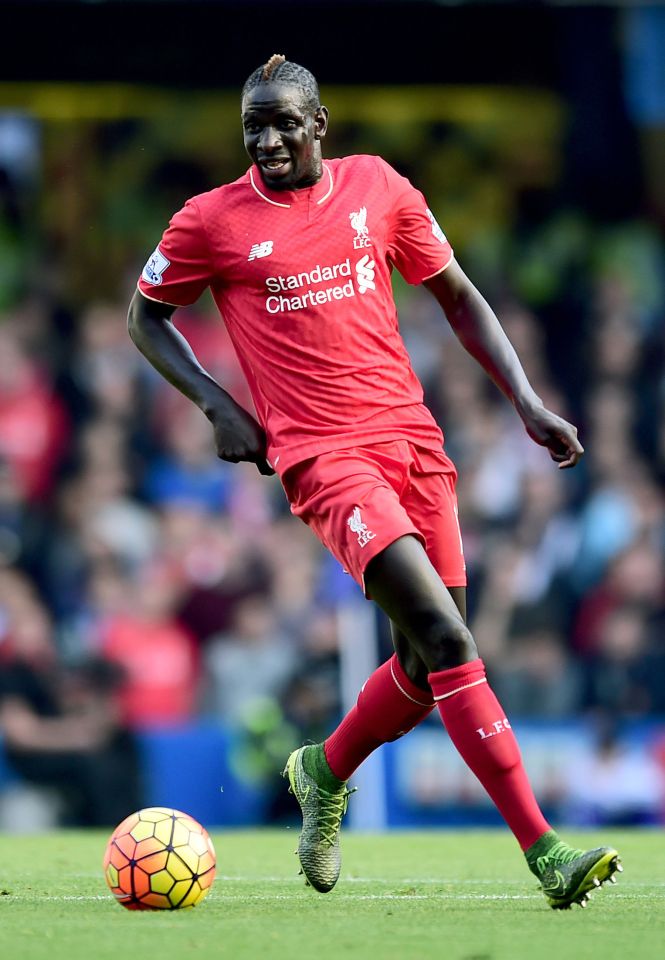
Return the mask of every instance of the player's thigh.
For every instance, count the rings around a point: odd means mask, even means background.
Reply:
[[[448,586],[448,590],[464,622],[467,623],[467,605],[466,586]]]
[[[454,646],[459,642],[465,643],[470,636],[455,601],[432,564],[420,540],[407,535],[390,544],[369,562],[365,571],[365,581],[368,595],[375,599],[399,631],[405,635],[425,662],[431,664],[431,645],[438,646],[443,640]]]

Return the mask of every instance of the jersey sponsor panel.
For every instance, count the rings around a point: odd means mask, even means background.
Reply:
[[[318,284],[333,280],[339,277],[347,277],[351,275],[351,268],[350,257],[341,262],[327,266],[317,265],[309,271],[303,271],[293,275],[270,277],[266,278],[266,285],[269,291],[276,292],[287,290],[291,290],[308,285]]]
[[[342,286],[335,286],[320,290],[309,290],[297,296],[289,297],[282,295],[278,296],[274,295],[267,298],[265,303],[268,313],[275,314],[283,312],[289,312],[306,309],[313,306],[317,306],[355,296],[355,291],[352,280]]]
[[[354,297],[358,294],[363,295],[369,290],[375,290],[374,274],[375,262],[366,254],[354,263],[355,281],[352,272],[351,258],[347,258],[339,263],[323,266],[318,264],[311,270],[285,276],[272,276],[265,279],[266,288],[272,293],[264,300],[267,311],[272,314],[301,310]],[[312,288],[346,277],[352,278],[343,283],[332,284],[319,289]],[[288,296],[283,292],[296,290],[303,291],[294,296]]]

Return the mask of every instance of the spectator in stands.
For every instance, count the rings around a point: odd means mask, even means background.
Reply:
[[[288,636],[280,631],[275,614],[267,597],[250,596],[239,603],[235,609],[231,630],[210,641],[206,652],[206,671],[209,681],[206,699],[209,712],[232,725],[239,725],[257,703],[266,699],[277,699],[293,674],[300,661],[297,649]]]
[[[124,677],[118,696],[122,720],[133,730],[159,726],[173,726],[189,720],[194,716],[199,675],[198,656],[193,638],[174,616],[179,600],[180,581],[167,565],[157,562],[145,566],[138,577],[125,576],[120,569],[106,570],[104,576],[118,578],[116,586],[97,583],[97,590],[105,590],[104,597],[110,601],[97,629],[101,652],[109,660],[122,668]]]
[[[152,460],[147,469],[144,484],[145,499],[157,507],[178,503],[196,505],[212,514],[223,511],[228,508],[233,479],[229,467],[218,462],[210,440],[208,422],[199,411],[189,405],[180,404],[175,406],[172,417],[163,425],[164,454]]]
[[[140,804],[138,764],[134,741],[119,719],[114,696],[119,676],[109,663],[99,659],[83,661],[74,667],[66,667],[59,663],[50,617],[35,596],[28,582],[18,573],[5,571],[0,574],[0,606],[3,616],[3,634],[0,646],[0,732],[8,760],[16,772],[30,784],[54,789],[60,797],[62,822],[69,825],[113,825]]]
[[[632,826],[659,823],[665,801],[665,773],[644,745],[632,744],[622,739],[609,715],[602,715],[598,723],[595,743],[574,756],[564,768],[566,801],[565,818],[584,826]]]
[[[517,717],[540,717],[550,719],[567,719],[578,714],[583,702],[583,678],[581,669],[567,650],[563,636],[552,630],[543,628],[522,634],[512,642],[508,655],[495,665],[492,674],[493,682],[508,710]]]
[[[23,497],[30,502],[37,502],[52,490],[55,471],[67,440],[68,428],[64,408],[44,373],[35,366],[10,326],[5,325],[0,328],[0,455],[9,462],[14,470]]]

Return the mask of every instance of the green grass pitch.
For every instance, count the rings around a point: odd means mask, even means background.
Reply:
[[[167,960],[201,957],[270,960],[317,960],[366,958],[370,960],[587,960],[663,960],[665,956],[665,831],[604,831],[603,836],[566,833],[566,839],[587,847],[609,839],[620,849],[625,869],[617,884],[596,892],[586,910],[552,911],[547,907],[512,838],[505,832],[416,832],[371,836],[346,834],[343,838],[344,866],[336,889],[325,896],[306,888],[297,873],[295,829],[214,834],[218,874],[209,897],[197,908],[174,912],[128,912],[115,903],[107,890],[100,867],[107,835],[95,832],[60,832],[41,836],[0,836],[0,957],[15,960]]]

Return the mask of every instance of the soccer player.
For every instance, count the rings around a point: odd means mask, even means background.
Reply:
[[[340,872],[339,830],[349,797],[348,779],[371,751],[411,730],[436,707],[456,748],[489,794],[515,836],[551,907],[584,906],[590,891],[621,869],[615,849],[576,850],[561,841],[542,815],[528,781],[510,724],[487,682],[483,664],[465,620],[465,572],[455,495],[456,469],[443,450],[443,436],[426,406],[399,331],[390,278],[394,267],[412,284],[426,284],[459,339],[512,403],[529,436],[562,468],[574,467],[584,452],[574,427],[542,405],[492,310],[462,271],[447,240],[420,192],[379,157],[362,155],[324,161],[321,148],[329,120],[314,76],[304,68],[276,54],[248,77],[242,92],[242,125],[251,167],[240,179],[189,200],[174,217],[144,269],[129,310],[129,331],[136,345],[164,377],[199,406],[211,422],[218,454],[224,460],[254,462],[262,474],[278,473],[294,514],[306,523],[391,620],[396,654],[367,680],[353,709],[323,744],[300,747],[288,759],[285,772],[304,816],[298,851],[305,879],[321,893],[333,889]],[[238,405],[203,368],[170,320],[175,308],[193,303],[208,286],[222,315],[252,393],[258,420]]]

